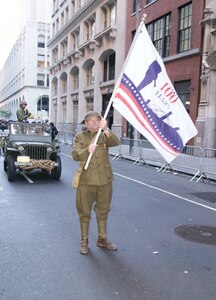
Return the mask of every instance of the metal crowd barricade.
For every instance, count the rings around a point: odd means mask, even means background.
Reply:
[[[186,145],[179,156],[175,158],[175,160],[168,164],[165,161],[161,155],[152,145],[149,141],[140,139],[141,140],[135,140],[127,138],[120,138],[120,143],[118,146],[109,148],[109,154],[113,156],[112,160],[121,158],[128,159],[133,161],[133,165],[145,164],[146,165],[152,165],[158,167],[158,172],[163,171],[170,170],[174,172],[183,172],[192,175],[191,181],[197,178],[196,182],[204,178],[208,180],[211,179],[216,180],[216,149],[211,148],[207,148],[203,150],[201,147]],[[67,154],[71,154],[71,150],[74,136],[75,136],[76,132],[71,130],[67,130],[63,128],[59,130],[58,139],[61,145],[61,151]]]
[[[141,158],[142,162],[148,165],[154,164],[152,165],[159,167],[161,168],[157,171],[163,170],[162,169],[166,164],[164,159],[161,155],[153,146],[148,140],[142,140],[141,147]]]
[[[197,182],[201,179],[207,178],[205,179],[209,180],[209,178],[216,180],[216,149],[211,148],[207,148],[205,149],[204,149],[202,157],[201,170],[201,174],[199,178],[198,178],[196,182]]]
[[[135,162],[133,164],[140,163],[141,157],[141,140],[137,140],[126,138],[120,138],[120,146],[119,144],[118,148],[114,147],[110,148],[110,152],[108,153],[112,153],[113,150],[118,151],[114,157],[113,158],[113,159],[117,159],[116,160],[120,158],[129,159]],[[117,148],[115,149],[111,150],[113,149],[111,148]]]
[[[119,160],[117,159],[121,158],[129,158],[130,156],[130,142],[131,140],[127,138],[120,138],[120,144],[118,149],[118,153],[115,155],[113,159]]]
[[[112,160],[117,159],[121,156],[121,142],[118,146],[110,147],[109,150],[109,155],[113,156]]]
[[[172,161],[169,165],[173,170],[186,172],[193,175],[193,177],[189,181],[193,181],[197,176],[201,174],[202,153],[202,148],[196,146],[192,146],[188,145],[186,146],[185,146],[181,154]]]

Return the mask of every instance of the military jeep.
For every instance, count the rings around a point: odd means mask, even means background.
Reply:
[[[56,140],[52,141],[52,136],[51,129],[50,125],[44,124],[13,122],[9,124],[9,133],[5,140],[4,155],[4,169],[10,182],[14,181],[16,176],[17,171],[26,172],[30,172],[36,169],[40,169],[44,172],[49,173],[54,180],[59,180],[61,175],[61,160],[58,154],[58,146]]]

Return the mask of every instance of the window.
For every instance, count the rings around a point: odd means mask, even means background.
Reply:
[[[39,35],[38,38],[38,48],[45,48],[45,37],[41,35]]]
[[[87,80],[86,78],[87,82],[87,86],[88,86],[94,83],[94,65],[91,65],[87,67],[86,72]]]
[[[170,39],[171,19],[171,15],[169,14],[147,25],[147,29],[155,47],[159,53],[161,57],[165,57],[169,56],[170,44]]]
[[[192,12],[192,4],[190,4],[180,8],[179,13],[179,29],[178,48],[178,52],[183,52],[189,50],[191,45],[190,46],[191,40],[191,30]]]
[[[37,103],[37,111],[41,111],[42,112],[43,110],[48,111],[49,109],[49,100],[47,96],[44,96],[40,98]]]
[[[39,42],[38,43],[38,47],[41,48],[45,48],[45,43]]]
[[[102,9],[101,27],[101,28],[105,29],[110,26],[114,27],[116,23],[116,8],[115,3],[110,3],[112,4],[107,5],[109,4],[104,5],[101,9]]]
[[[86,99],[86,111],[93,111],[94,109],[94,107],[93,98],[89,98],[91,99]]]
[[[115,26],[116,22],[116,6],[114,5],[112,5],[110,9],[111,17],[111,25],[112,27]]]
[[[41,61],[38,61],[37,63],[37,67],[41,69],[44,69],[45,67],[45,62]]]
[[[37,60],[43,62],[45,61],[45,55],[41,54],[38,54],[37,56]]]
[[[61,42],[61,55],[64,56],[65,56],[67,52],[67,49],[68,43],[66,38],[65,40]]]
[[[74,100],[73,103],[73,128],[75,131],[76,127],[76,126],[78,122],[78,100]]]
[[[115,53],[112,53],[112,54],[108,56],[108,57],[104,62],[104,74],[103,79],[104,83],[106,81],[113,80],[115,77]]]
[[[85,27],[84,25],[84,36],[86,36],[85,40],[88,40],[93,38],[95,31],[95,14],[92,15],[92,16],[87,19],[84,23]]]
[[[58,47],[57,47],[53,49],[52,50],[52,63],[56,63],[58,60]]]
[[[133,30],[131,33],[131,40],[133,41],[134,38],[136,34],[136,30]]]
[[[58,81],[56,77],[54,77],[52,81],[51,86],[53,96],[57,95],[58,93]]]
[[[61,28],[64,24],[64,12],[62,12],[61,17]]]
[[[45,75],[43,74],[37,74],[37,86],[44,86],[45,84],[45,80],[44,82],[45,78]]]
[[[68,21],[69,17],[69,9],[70,8],[66,7],[65,12],[65,23]]]
[[[141,10],[141,0],[133,0],[133,8],[131,9],[133,9],[132,13],[136,13],[137,11]]]
[[[174,86],[176,91],[178,95],[185,107],[189,114],[190,102],[190,93],[191,81],[189,80],[184,80],[186,81],[175,82]]]
[[[60,88],[61,88],[60,92],[62,93],[66,93],[67,91],[67,74],[64,72],[60,77],[60,81],[61,79],[60,84]]]
[[[149,4],[155,1],[156,0],[147,0],[146,3],[147,4]]]
[[[71,71],[71,82],[72,90],[76,90],[79,89],[79,71],[78,67],[74,67]]]

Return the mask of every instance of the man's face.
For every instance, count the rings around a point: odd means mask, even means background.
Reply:
[[[21,106],[24,110],[26,108],[27,104],[21,104]]]
[[[96,117],[96,116],[94,117],[90,117],[85,121],[85,125],[87,129],[91,132],[96,132],[98,131],[100,126],[99,127],[100,123],[100,117]]]

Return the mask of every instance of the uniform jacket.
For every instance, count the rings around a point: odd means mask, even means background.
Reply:
[[[109,160],[108,149],[110,147],[119,145],[119,140],[117,136],[110,130],[110,136],[108,137],[102,132],[99,137],[97,144],[97,148],[93,154],[89,164],[87,170],[84,169],[85,162],[87,161],[89,154],[88,150],[88,146],[92,143],[96,133],[91,133],[86,130],[76,135],[73,145],[72,150],[72,156],[75,161],[80,161],[83,166],[82,172],[80,176],[79,184],[96,185],[104,185],[112,181],[113,177],[111,165]]]
[[[17,114],[17,118],[19,122],[23,122],[23,121],[27,120],[27,118],[32,114],[30,113],[29,113],[27,109],[24,110],[23,108],[19,108],[16,113]]]

